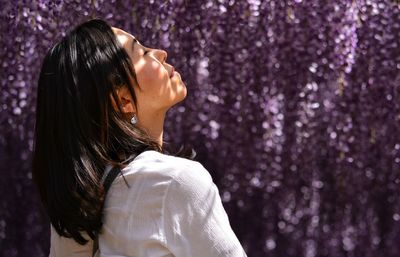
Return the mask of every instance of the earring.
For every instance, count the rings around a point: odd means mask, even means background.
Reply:
[[[132,116],[130,123],[131,121],[131,124],[135,125],[138,121],[137,117],[134,113],[133,116],[133,118]]]

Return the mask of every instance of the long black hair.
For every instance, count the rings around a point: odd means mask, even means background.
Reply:
[[[73,239],[81,245],[88,243],[80,232],[85,232],[93,239],[102,226],[102,210],[105,198],[104,190],[101,180],[105,167],[109,164],[122,168],[128,156],[137,155],[146,150],[164,151],[156,141],[149,137],[145,132],[130,124],[128,119],[122,114],[121,105],[115,91],[120,87],[128,87],[136,107],[136,99],[132,83],[139,87],[133,66],[128,54],[117,40],[110,26],[100,19],[93,19],[80,24],[71,31],[59,42],[50,49],[44,59],[38,81],[35,134],[33,161],[33,177],[38,188],[43,205],[53,226],[59,235]],[[113,108],[112,101],[117,102],[118,111]]]

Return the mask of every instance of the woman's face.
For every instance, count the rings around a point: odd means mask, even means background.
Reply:
[[[140,121],[140,116],[145,117],[149,115],[153,115],[160,112],[165,112],[171,107],[182,100],[186,97],[187,91],[185,84],[182,82],[180,74],[174,70],[173,66],[165,62],[167,58],[167,54],[164,50],[148,48],[142,45],[130,34],[120,29],[112,27],[113,31],[117,39],[129,55],[133,64],[136,75],[140,88],[134,87],[137,100],[138,110],[132,110],[137,114]]]

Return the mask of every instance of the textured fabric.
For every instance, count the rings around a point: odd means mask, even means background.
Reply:
[[[123,177],[119,175],[112,184],[107,194],[104,209],[104,223],[99,238],[99,250],[95,257],[121,257],[125,256],[146,257],[216,257],[220,256],[239,257],[247,256],[230,225],[228,217],[223,207],[218,190],[209,173],[200,163],[182,158],[162,154],[155,151],[147,151],[140,154],[122,170],[129,187],[126,184]],[[91,255],[93,241],[84,246],[80,246],[71,239],[60,237],[51,226],[51,244],[50,257],[87,257]],[[108,166],[105,176],[110,169]]]

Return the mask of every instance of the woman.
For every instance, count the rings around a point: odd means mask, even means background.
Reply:
[[[51,257],[76,256],[91,256],[93,241],[98,234],[98,249],[95,256],[133,256],[142,257],[175,256],[180,257],[247,256],[232,230],[217,189],[209,173],[200,163],[186,158],[169,155],[163,150],[163,125],[167,110],[185,98],[187,91],[179,73],[170,65],[166,63],[167,53],[162,50],[145,47],[132,35],[120,29],[111,27],[101,20],[95,19],[79,25],[50,50],[44,60],[38,84],[37,110],[33,167],[34,179],[39,189],[42,201],[51,221]],[[106,193],[103,183],[111,169],[121,170]]]

